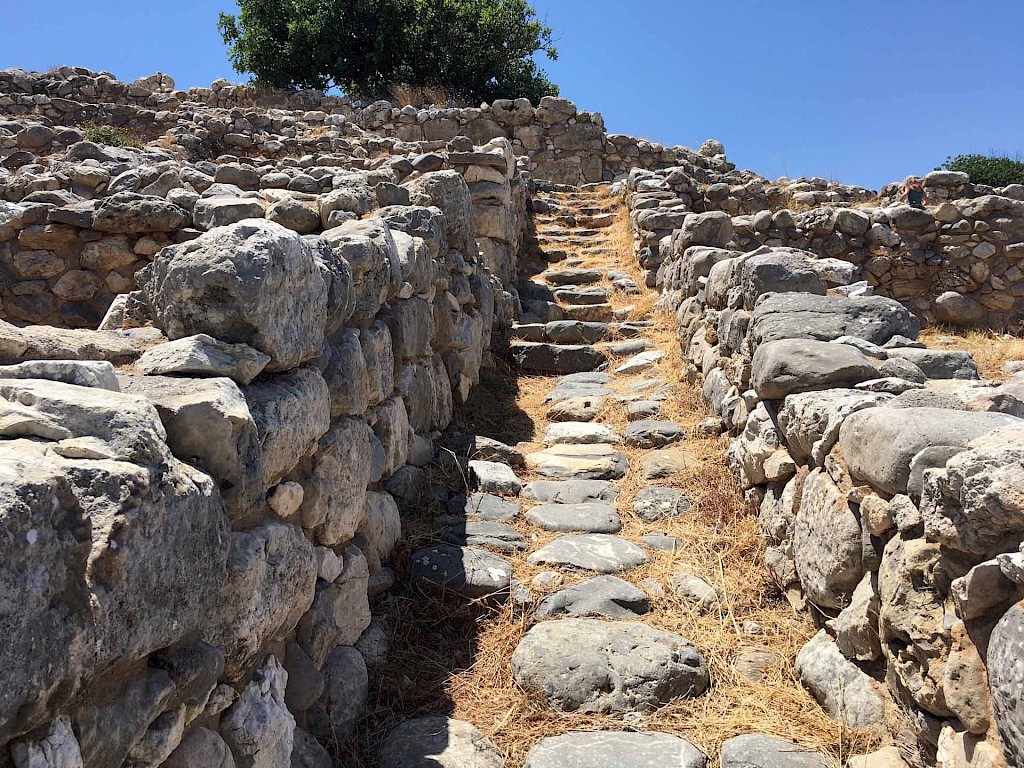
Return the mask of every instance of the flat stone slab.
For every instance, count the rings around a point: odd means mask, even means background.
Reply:
[[[614,394],[614,390],[604,385],[584,383],[565,383],[558,385],[547,394],[544,402],[557,403],[572,399],[587,398],[602,398]]]
[[[685,547],[685,542],[681,539],[676,538],[665,534],[655,533],[643,535],[642,541],[644,545],[658,551],[673,552],[671,553],[682,551]]]
[[[659,448],[682,440],[685,436],[685,431],[683,427],[671,422],[651,420],[641,420],[630,423],[625,432],[623,438],[628,446],[644,448]]]
[[[632,584],[614,576],[605,575],[592,578],[550,595],[542,600],[535,614],[539,618],[544,618],[564,615],[577,617],[590,616],[601,616],[618,619],[629,619],[636,618],[651,611],[648,595]]]
[[[615,369],[615,374],[626,375],[631,375],[640,373],[654,367],[664,356],[664,352],[657,350],[649,350],[638,354],[628,360],[619,367]]]
[[[645,551],[636,545],[616,536],[604,534],[582,534],[562,536],[529,556],[528,563],[535,565],[545,564],[562,565],[606,574],[623,572],[648,563],[650,558]]]
[[[569,286],[565,286],[555,290],[555,296],[558,301],[565,304],[577,305],[598,304],[606,303],[608,298],[608,289],[598,286],[589,287]]]
[[[784,739],[772,736],[757,734],[747,734],[732,738],[723,743],[720,753],[720,768],[829,768],[830,764],[817,752]]]
[[[524,370],[546,373],[565,373],[594,371],[602,367],[607,361],[606,355],[595,347],[584,345],[565,345],[525,342],[512,342],[510,346],[510,352],[517,365]]]
[[[667,768],[704,768],[706,762],[705,757],[696,746],[678,736],[657,733],[609,732],[585,732],[568,734],[542,739],[528,755],[524,768]]]
[[[451,499],[447,506],[448,515],[467,517],[478,517],[484,520],[503,521],[516,519],[522,510],[518,503],[492,494],[483,493],[473,493],[467,497],[460,494]]]
[[[641,420],[650,419],[661,414],[661,404],[653,400],[636,400],[627,404],[627,419],[632,422]]]
[[[595,322],[586,322],[575,320],[562,320],[546,323],[543,327],[544,335],[548,341],[560,344],[592,344],[602,340],[609,334],[609,327],[607,323]]]
[[[613,483],[603,480],[540,480],[527,483],[522,490],[521,497],[528,500],[544,503],[574,504],[592,501],[614,502],[617,498],[619,493],[618,489]]]
[[[410,557],[410,575],[412,580],[426,586],[444,589],[472,599],[480,598],[509,592],[513,570],[511,564],[497,556],[482,550],[456,546],[444,546],[421,549]]]
[[[545,445],[568,444],[596,444],[600,443],[617,444],[622,442],[622,438],[608,425],[585,422],[561,422],[549,425],[545,433],[543,441]]]
[[[496,746],[470,723],[441,717],[427,717],[405,721],[391,731],[381,744],[376,765],[380,768],[502,768],[504,761]]]
[[[602,413],[606,406],[605,396],[585,397],[573,397],[554,403],[548,410],[546,415],[549,420],[555,422],[589,422],[594,420]]]
[[[699,466],[700,462],[692,452],[683,448],[655,450],[643,458],[643,477],[647,480],[654,480],[672,478],[684,471],[691,470]]]
[[[640,622],[568,618],[540,623],[530,630],[513,653],[511,663],[516,682],[526,690],[541,693],[550,705],[561,711],[600,714],[624,714],[630,712],[650,712],[676,699],[697,697],[708,689],[709,677],[706,662],[692,642],[678,635],[656,629]]]
[[[654,347],[653,343],[646,339],[638,338],[612,344],[608,345],[608,351],[615,357],[624,357],[641,353]]]
[[[624,455],[609,444],[596,444],[592,445],[556,445],[527,456],[527,465],[536,472],[546,477],[557,478],[595,479],[611,480],[622,479],[628,471],[628,461]]]
[[[691,505],[689,501],[680,490],[672,488],[655,487],[640,490],[634,498],[633,513],[648,523],[675,517],[689,512]]]
[[[564,269],[560,270],[547,270],[541,273],[540,278],[549,284],[558,286],[579,285],[586,285],[598,282],[604,279],[605,273],[598,269]]]
[[[526,549],[527,545],[523,535],[509,526],[495,521],[467,521],[453,524],[445,527],[442,532],[442,539],[451,544],[470,547],[485,546],[508,552],[522,551]]]
[[[221,341],[205,334],[198,334],[155,346],[141,355],[136,364],[140,372],[149,375],[220,376],[229,377],[242,386],[248,385],[270,362],[270,357],[245,344],[232,344]]]
[[[535,525],[547,531],[597,533],[618,533],[621,529],[621,521],[615,509],[607,504],[596,502],[587,502],[576,504],[550,504],[531,508],[527,514],[527,519]]]
[[[521,483],[510,466],[501,463],[482,461],[470,461],[468,465],[471,479],[475,487],[481,492],[499,495],[517,495],[521,489]]]

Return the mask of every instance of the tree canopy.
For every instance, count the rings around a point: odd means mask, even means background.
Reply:
[[[358,98],[385,98],[395,86],[436,89],[469,101],[524,97],[535,101],[559,91],[532,58],[539,53],[557,59],[551,29],[540,20],[527,0],[238,0],[238,15],[221,14],[218,25],[236,71],[253,73],[255,83],[281,88],[309,88],[324,90],[335,87]]]
[[[946,170],[964,172],[968,174],[972,183],[996,187],[1003,187],[1012,184],[1024,184],[1024,165],[1019,156],[1015,158],[1003,155],[991,155],[969,154],[948,158],[938,170]]]

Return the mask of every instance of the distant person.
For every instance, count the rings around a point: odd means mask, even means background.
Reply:
[[[903,185],[903,192],[906,200],[909,205],[916,208],[923,208],[927,200],[922,181],[919,177],[913,176],[909,176],[905,181]]]

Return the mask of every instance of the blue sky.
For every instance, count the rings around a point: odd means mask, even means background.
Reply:
[[[697,147],[708,136],[722,140],[732,161],[770,177],[816,175],[875,188],[911,173],[926,173],[950,154],[973,152],[1024,152],[1024,67],[1021,62],[1024,2],[996,0],[977,6],[959,0],[834,2],[730,0],[714,3],[678,0],[535,0],[534,6],[555,30],[561,59],[544,64],[565,95],[583,107],[604,114],[608,130]],[[231,0],[90,0],[49,0],[44,14],[32,3],[4,2],[0,32],[0,65],[42,69],[65,63],[109,70],[125,81],[159,70],[172,74],[179,86],[207,85],[216,78],[242,79],[232,71],[215,26],[218,11],[234,9]]]

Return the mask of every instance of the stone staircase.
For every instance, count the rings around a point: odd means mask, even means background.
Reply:
[[[428,717],[447,734],[446,750],[474,744],[479,759],[458,765],[498,765],[502,751],[512,764],[537,768],[583,765],[645,768],[670,764],[695,768],[705,766],[706,754],[680,733],[659,732],[654,716],[683,702],[713,695],[711,670],[699,641],[659,627],[665,614],[724,615],[727,593],[711,575],[677,566],[678,556],[693,544],[671,532],[676,522],[695,513],[688,490],[703,467],[694,445],[696,424],[681,424],[678,346],[670,329],[671,318],[645,316],[655,299],[621,247],[625,215],[606,187],[577,188],[553,188],[535,201],[533,254],[523,262],[520,286],[524,315],[512,331],[511,356],[530,392],[543,391],[543,403],[523,390],[518,405],[533,417],[534,442],[512,446],[479,436],[462,442],[455,451],[466,462],[471,489],[447,499],[447,514],[434,519],[445,545],[424,548],[411,555],[411,577],[423,586],[453,592],[467,600],[512,603],[523,631],[509,661],[515,685],[564,719],[563,734],[509,747],[499,724],[476,722],[496,743],[465,722]],[[720,765],[825,768],[830,764],[818,753],[778,737],[747,734],[723,741],[711,734],[705,743],[721,746]],[[741,630],[755,645],[735,661],[753,680],[784,660],[771,650],[756,647],[757,623],[747,621]],[[408,751],[400,742],[418,729],[408,724],[388,738],[382,753]],[[592,717],[606,718],[596,729]]]

